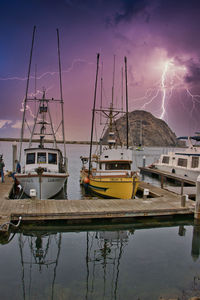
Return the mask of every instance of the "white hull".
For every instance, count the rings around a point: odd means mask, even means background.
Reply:
[[[41,176],[37,175],[33,175],[29,174],[30,175],[21,174],[17,174],[16,177],[19,182],[21,185],[25,193],[29,196],[30,194],[30,189],[35,189],[36,191],[36,197],[39,199],[43,200],[48,199],[53,197],[60,192],[67,180],[68,175],[64,174],[55,175],[55,176],[51,173],[52,174],[48,176],[47,174]]]
[[[176,166],[172,166],[164,165],[154,164],[157,169],[159,170],[168,172],[173,173],[177,175],[184,176],[188,177],[194,180],[196,180],[199,175],[200,175],[200,171],[199,169],[197,170],[180,167]]]

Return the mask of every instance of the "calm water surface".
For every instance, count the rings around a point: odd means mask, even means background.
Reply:
[[[67,227],[53,228],[50,231],[44,228],[36,231],[24,227],[21,233],[12,234],[1,241],[0,252],[0,265],[1,269],[0,276],[0,291],[1,299],[112,299],[159,299],[159,297],[186,299],[184,296],[199,295],[200,281],[200,260],[199,256],[200,238],[200,227],[189,223],[178,225],[178,220],[176,225],[161,225],[166,227],[151,228],[157,224],[150,224],[148,228],[144,228],[135,223],[125,226],[119,224],[117,228],[101,226],[95,230],[95,225],[89,229],[85,229],[67,232]]]
[[[126,299],[155,300],[162,296],[167,299],[178,297],[182,299],[187,299],[192,296],[200,295],[200,225],[193,224],[193,220],[188,220],[154,221],[148,219],[141,223],[110,225],[94,224],[87,227],[69,227],[59,223],[48,226],[37,226],[29,225],[21,227],[19,232],[9,234],[0,238],[0,291],[1,299],[53,299],[57,300],[70,299],[84,299],[88,300],[109,299]],[[68,199],[82,199],[83,195],[79,185],[80,155],[88,155],[88,146],[69,145],[68,149],[69,169],[70,174],[67,191]],[[151,148],[136,153],[133,158],[136,167],[141,166],[143,157],[145,154],[147,166],[156,160],[165,149]],[[0,143],[0,153],[4,154],[6,169],[11,169],[11,159],[12,145],[8,143]]]

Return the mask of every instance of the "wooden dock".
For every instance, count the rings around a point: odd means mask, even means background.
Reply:
[[[93,219],[109,219],[120,218],[123,223],[123,218],[131,218],[153,216],[189,215],[194,214],[195,201],[190,200],[186,201],[185,207],[181,207],[181,196],[175,194],[169,191],[161,189],[144,182],[141,182],[140,189],[149,189],[151,198],[143,199],[135,199],[131,200],[115,199],[73,200],[52,200],[24,199],[12,200],[14,199],[8,199],[8,195],[12,187],[12,179],[7,177],[5,179],[5,183],[0,183],[0,225],[1,230],[8,230],[8,226],[3,226],[1,225],[11,221],[18,221],[20,216],[22,217],[22,221],[40,221],[65,220],[70,224],[74,222],[79,223],[85,221],[89,222]]]
[[[154,174],[158,175],[158,176],[172,179],[177,181],[180,182],[186,183],[194,186],[195,184],[196,186],[196,181],[192,179],[185,176],[176,175],[176,174],[165,171],[163,171],[153,168],[145,167],[141,167],[139,168],[141,172],[141,173]]]

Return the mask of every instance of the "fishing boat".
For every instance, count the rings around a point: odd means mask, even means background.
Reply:
[[[179,137],[179,139],[187,140],[188,142],[188,147],[184,149],[180,150],[176,149],[176,151],[172,151],[167,154],[162,154],[157,162],[156,162],[151,166],[153,167],[163,171],[165,171],[179,175],[188,177],[192,179],[196,180],[197,178],[200,174],[200,149],[199,145],[193,145],[193,144],[192,140],[199,141],[200,141],[200,135],[198,132],[196,136],[186,137]]]
[[[31,59],[35,32],[35,27],[34,27],[29,67],[25,99],[24,101],[24,105],[22,125],[21,133],[20,150],[19,162],[21,161],[22,151],[22,146],[24,134],[24,127],[27,122],[26,118],[27,104],[30,101],[34,102],[35,106],[37,107],[37,111],[32,129],[28,148],[24,149],[24,165],[22,168],[22,173],[16,173],[15,177],[22,187],[25,194],[29,196],[31,190],[31,193],[36,194],[37,199],[48,199],[53,197],[59,193],[66,185],[68,176],[67,169],[67,163],[65,142],[64,121],[62,89],[60,57],[59,42],[59,34],[57,29],[59,64],[60,88],[61,99],[46,98],[46,93],[44,89],[41,98],[30,98],[28,95],[28,85],[30,74]],[[61,109],[61,121],[56,130],[53,125],[52,118],[49,107],[51,105],[58,103]],[[62,140],[64,151],[64,156],[57,144],[56,133],[61,125],[62,131]],[[39,142],[38,147],[33,146],[33,137],[35,136],[39,137]],[[45,137],[49,136],[48,142],[51,142],[53,146],[49,147],[45,146]]]
[[[128,110],[126,111],[127,123],[127,143],[126,147],[118,146],[116,142],[114,130],[114,119],[119,113],[123,113],[125,112],[113,108],[113,97],[109,109],[103,109],[101,104],[101,109],[96,109],[95,105],[96,101],[96,89],[98,74],[98,68],[99,56],[97,56],[97,74],[96,78],[94,102],[93,109],[92,128],[91,132],[90,153],[89,157],[81,157],[82,163],[82,167],[80,177],[80,183],[84,186],[86,190],[93,194],[96,194],[104,198],[108,198],[131,199],[136,193],[139,182],[139,178],[136,172],[131,171],[132,163],[132,152],[129,148],[128,143]],[[108,136],[107,144],[103,146],[100,139],[100,144],[96,153],[92,155],[93,132],[94,122],[94,116],[96,112],[103,113],[107,120],[109,133]],[[126,68],[126,57],[125,59],[125,70]]]

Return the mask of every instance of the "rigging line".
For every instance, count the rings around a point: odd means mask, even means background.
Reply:
[[[35,85],[34,90],[35,96],[36,98],[37,88],[37,64],[35,64],[35,80],[34,81]],[[36,115],[36,101],[33,103],[35,104],[34,107],[34,115]]]
[[[19,162],[21,162],[22,143],[24,134],[24,125],[26,110],[26,104],[28,96],[28,92],[29,84],[30,75],[31,67],[32,57],[34,42],[36,26],[34,26],[33,31],[32,37],[32,41],[30,55],[28,71],[27,81],[26,86],[26,90],[24,103],[23,108],[24,108],[23,111],[22,126],[21,130],[20,145]]]
[[[27,120],[25,118],[25,122],[28,128],[30,133],[31,133],[31,129],[30,128]]]
[[[112,90],[112,107],[113,109],[114,99],[114,92],[115,78],[115,56],[114,54],[113,61],[114,59],[113,64],[113,75]]]
[[[95,117],[94,124],[95,129],[95,133],[96,143],[97,141],[97,137],[98,139],[97,134],[97,124],[96,119]],[[97,153],[98,149],[98,144],[97,142],[96,147],[95,153]]]
[[[123,90],[124,82],[123,83],[124,79],[123,68],[122,66],[121,73],[121,109],[123,112],[123,106],[124,98],[123,100],[124,94],[123,96],[124,92]]]
[[[103,86],[103,62],[102,62],[101,77],[101,85],[100,100],[100,108],[102,111],[102,96],[103,92],[102,94],[103,90],[102,92]],[[100,111],[100,126],[102,122],[102,114]]]
[[[119,131],[117,127],[117,122],[118,121],[114,120],[114,124],[117,135],[117,136],[119,140],[120,146],[122,146],[122,141],[120,137]]]
[[[97,60],[96,75],[95,83],[94,96],[93,108],[92,115],[92,125],[91,132],[90,147],[89,160],[88,177],[90,176],[91,168],[91,162],[92,150],[93,134],[93,129],[95,113],[96,100],[97,86],[98,79],[99,63],[99,58],[100,54],[98,52],[97,56]]]
[[[105,132],[105,130],[108,126],[108,119],[107,119],[105,124],[100,138],[102,139]]]

